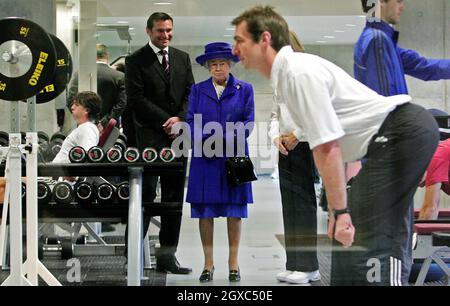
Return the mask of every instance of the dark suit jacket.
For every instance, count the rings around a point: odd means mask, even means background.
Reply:
[[[176,116],[184,120],[187,111],[190,89],[194,82],[189,54],[175,48],[169,47],[169,54],[170,76],[168,77],[164,72],[162,66],[152,48],[147,44],[126,58],[126,86],[127,100],[133,115],[137,134],[145,133],[145,137],[149,139],[146,145],[151,145],[157,148],[170,144],[170,140],[163,130],[162,125],[170,118]],[[138,136],[138,145],[142,146],[139,142]]]
[[[125,77],[124,73],[117,71],[106,64],[97,63],[97,92],[102,99],[102,103],[100,112],[99,119],[106,118],[106,119],[113,118],[119,122],[119,118],[125,109],[127,102],[125,88]],[[78,90],[78,78],[77,73],[74,76],[69,92],[67,103],[68,108],[70,108],[73,99]]]
[[[97,91],[102,99],[101,117],[107,116],[118,120],[122,114],[126,106],[127,102],[125,88],[125,74],[112,68],[108,64],[97,63]]]

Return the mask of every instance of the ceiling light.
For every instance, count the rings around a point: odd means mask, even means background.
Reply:
[[[226,28],[225,30],[229,31],[233,31],[236,29],[233,27],[228,27],[230,28]]]
[[[136,29],[133,27],[129,27],[130,32],[131,31]]]
[[[320,40],[315,41],[318,43],[326,43],[326,41]]]
[[[354,24],[345,24],[345,26],[350,27],[356,27],[356,25]]]
[[[233,37],[233,35],[229,34],[226,34],[222,36],[226,37]]]
[[[346,31],[342,30],[334,30],[335,33],[343,33]]]
[[[117,23],[122,24],[127,24],[130,22],[126,21],[117,21]]]
[[[171,5],[174,3],[166,2],[156,2],[158,3],[154,3],[154,5]]]
[[[329,39],[334,39],[335,37],[336,36],[331,36],[327,35],[322,37]]]

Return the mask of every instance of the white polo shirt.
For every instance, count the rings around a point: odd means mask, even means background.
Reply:
[[[304,53],[294,52],[290,46],[285,46],[278,53],[273,64],[271,74],[271,83],[280,104],[285,103],[285,106],[295,125],[299,127],[312,149],[322,144],[332,141],[337,140],[342,150],[344,162],[359,160],[366,155],[369,142],[378,131],[388,114],[398,106],[411,101],[411,97],[407,95],[383,97],[350,76],[345,71],[329,61],[314,55]]]
[[[76,146],[81,146],[87,151],[92,147],[97,145],[99,141],[99,131],[96,125],[89,121],[80,125],[67,136],[64,141],[59,152],[55,157],[52,162],[55,163],[70,163],[68,154],[71,149]]]

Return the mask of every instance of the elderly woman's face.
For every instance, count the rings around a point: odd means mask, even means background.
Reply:
[[[215,60],[210,60],[208,63],[208,68],[213,79],[216,83],[221,84],[225,82],[228,77],[229,74],[231,69],[231,65],[229,60],[225,59],[213,59]]]

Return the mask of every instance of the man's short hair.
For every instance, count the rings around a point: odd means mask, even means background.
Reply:
[[[72,103],[77,103],[82,106],[87,110],[89,118],[92,121],[97,121],[99,116],[102,100],[100,96],[97,93],[89,91],[84,91],[76,94],[74,98]]]
[[[106,46],[107,45],[101,44],[97,44],[96,46],[97,54],[97,58],[107,58],[108,54],[108,50]]]
[[[276,12],[272,6],[256,6],[244,12],[233,20],[231,24],[236,26],[245,20],[247,24],[247,30],[251,35],[254,42],[259,42],[261,38],[261,34],[265,31],[271,32],[272,40],[272,47],[278,52],[283,47],[290,44],[289,35],[289,28],[284,18]]]
[[[161,12],[154,12],[156,13],[151,14],[147,21],[147,27],[148,29],[152,29],[156,21],[163,21],[170,20],[172,23],[173,25],[173,18],[169,15],[167,13]]]

